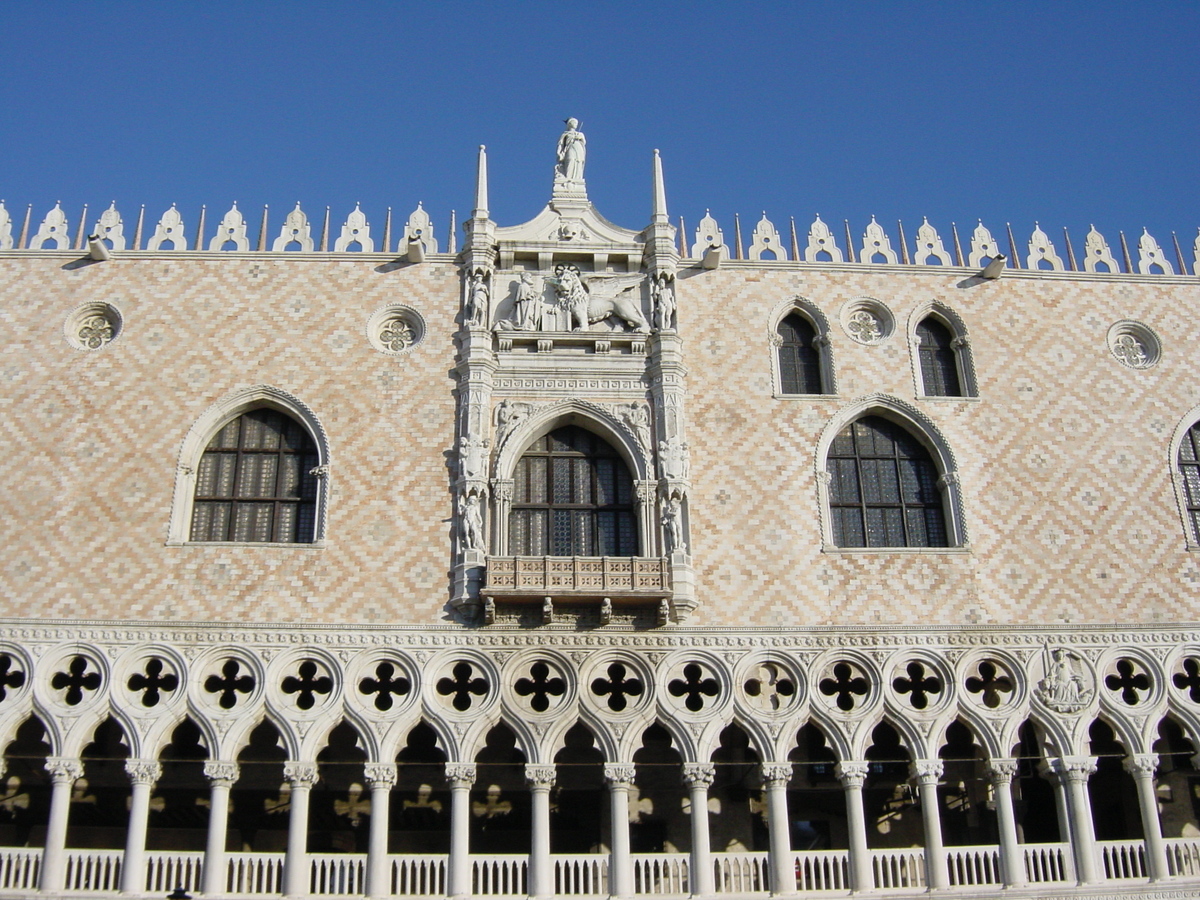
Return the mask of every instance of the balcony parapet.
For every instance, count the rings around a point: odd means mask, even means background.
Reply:
[[[488,557],[486,579],[482,594],[510,602],[543,602],[547,596],[556,601],[603,601],[606,597],[615,605],[637,605],[669,598],[672,592],[669,560],[664,557],[581,557],[527,556]]]

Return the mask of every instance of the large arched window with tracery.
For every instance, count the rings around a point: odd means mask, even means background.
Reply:
[[[945,510],[938,485],[939,471],[929,451],[911,434],[898,424],[878,416],[866,416],[848,425],[833,440],[828,456],[830,514],[833,540],[837,547],[948,547]]]
[[[318,479],[312,470],[319,464],[317,447],[306,429],[297,421],[275,409],[261,408],[244,413],[225,424],[210,441],[196,469],[196,482],[190,534],[191,541],[306,543],[314,541]]]
[[[627,466],[613,447],[596,435],[575,425],[556,429],[534,441],[519,460],[515,472],[509,534],[510,553],[522,556],[637,556],[639,548],[633,501],[633,481]]]
[[[1190,427],[1180,443],[1178,458],[1178,464],[1182,478],[1184,498],[1192,532],[1192,540],[1200,544],[1200,421]]]
[[[817,345],[817,331],[809,320],[798,313],[790,313],[777,326],[780,393],[787,395],[821,394],[825,391],[822,375],[821,353]]]

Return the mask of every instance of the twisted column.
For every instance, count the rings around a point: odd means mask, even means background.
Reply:
[[[1018,771],[1018,761],[1014,758],[995,758],[988,761],[986,768],[993,794],[997,815],[1002,867],[1004,882],[1007,887],[1020,887],[1028,883],[1022,851],[1018,840],[1011,784]]]
[[[239,777],[239,765],[233,761],[211,760],[205,762],[203,772],[210,782],[210,809],[203,872],[202,891],[207,894],[219,894],[227,889],[226,866],[226,847],[230,790]]]
[[[604,778],[609,790],[611,829],[611,847],[609,865],[609,887],[611,898],[629,898],[634,892],[634,884],[630,842],[629,819],[629,795],[634,786],[635,766],[630,763],[605,763],[604,768]]]
[[[49,817],[43,853],[40,889],[44,892],[62,891],[65,884],[65,844],[69,814],[71,792],[75,781],[83,775],[83,765],[81,760],[72,758],[48,757],[44,766],[52,779],[52,786]]]
[[[948,868],[940,821],[937,787],[944,770],[942,760],[916,760],[912,766],[912,776],[917,780],[925,835],[925,859],[928,885],[932,889],[946,889],[949,885]]]
[[[836,774],[844,787],[849,837],[849,855],[852,891],[858,893],[874,890],[871,855],[867,842],[867,833],[862,791],[868,771],[868,764],[864,761],[843,761],[836,766]]]
[[[368,897],[384,897],[391,894],[390,880],[388,876],[388,842],[390,799],[390,792],[397,779],[397,769],[395,763],[370,763],[364,767],[364,776],[371,793],[371,808],[368,850],[366,893]]]
[[[767,806],[767,819],[769,838],[769,857],[771,890],[774,895],[794,894],[796,890],[795,863],[792,849],[787,804],[787,787],[792,775],[792,766],[790,762],[774,762],[761,765],[761,769]]]
[[[319,778],[318,768],[315,763],[299,761],[287,761],[284,766],[284,776],[291,787],[287,845],[284,875],[284,894],[288,896],[308,895],[310,889],[310,877],[307,854],[307,844],[310,794],[313,785]]]
[[[1145,849],[1149,880],[1160,881],[1169,876],[1166,848],[1163,838],[1154,783],[1154,775],[1159,763],[1158,753],[1135,754],[1124,761],[1124,767],[1135,779],[1143,828]]]
[[[708,817],[708,790],[714,781],[715,771],[713,763],[684,763],[682,779],[691,796],[691,832],[692,846],[689,873],[692,896],[706,896],[714,893],[714,883],[711,856]]]
[[[468,897],[472,891],[469,849],[469,793],[476,779],[476,766],[472,763],[446,763],[445,773],[451,792],[451,835],[447,889],[450,898]]]
[[[127,759],[124,765],[132,783],[132,794],[126,838],[126,844],[121,871],[121,893],[144,893],[146,886],[146,868],[145,847],[151,790],[162,773],[161,763],[152,759]]]

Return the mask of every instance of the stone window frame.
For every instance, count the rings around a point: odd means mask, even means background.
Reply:
[[[773,310],[769,319],[767,333],[773,398],[779,400],[837,399],[837,380],[832,351],[831,334],[828,319],[820,309],[807,298],[797,295],[777,305]],[[806,319],[814,329],[822,389],[821,393],[793,394],[783,392],[779,360],[780,339],[778,329],[783,320],[793,313]]]
[[[908,320],[907,333],[915,397],[921,400],[942,401],[975,401],[979,400],[978,387],[969,332],[965,322],[957,312],[942,302],[934,300],[923,304],[913,311]],[[926,393],[920,359],[920,343],[917,333],[917,327],[931,316],[950,331],[959,378],[960,395],[935,395]]]
[[[882,394],[873,394],[855,401],[837,413],[826,425],[817,443],[815,461],[818,514],[822,552],[853,554],[954,554],[971,552],[957,463],[950,445],[936,424],[917,408],[898,398]],[[893,422],[906,430],[930,453],[939,475],[937,484],[941,492],[948,546],[943,547],[841,547],[834,542],[830,509],[830,475],[828,469],[828,455],[834,439],[848,425],[866,416],[878,416]]]
[[[182,443],[176,469],[176,478],[166,547],[262,547],[304,549],[318,549],[325,546],[329,481],[329,444],[324,426],[312,409],[292,394],[271,385],[256,385],[233,392],[210,406],[195,421]],[[271,408],[298,421],[308,432],[318,451],[317,492],[313,541],[299,543],[203,541],[191,541],[191,524],[195,493],[195,475],[204,452],[215,435],[231,420],[243,414],[259,408]]]
[[[1183,442],[1192,428],[1200,428],[1200,403],[1179,420],[1169,444],[1167,461],[1172,485],[1175,495],[1179,520],[1183,531],[1185,546],[1188,551],[1200,551],[1200,538],[1197,534],[1197,528],[1193,527],[1189,511],[1183,473],[1179,464],[1179,454]]]

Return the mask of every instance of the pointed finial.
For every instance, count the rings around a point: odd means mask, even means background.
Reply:
[[[489,218],[488,199],[488,184],[486,146],[481,144],[478,151],[475,202],[471,218],[480,219],[485,219]]]
[[[654,224],[669,224],[665,193],[665,186],[659,149],[655,149],[653,163],[653,197],[652,220]]]

